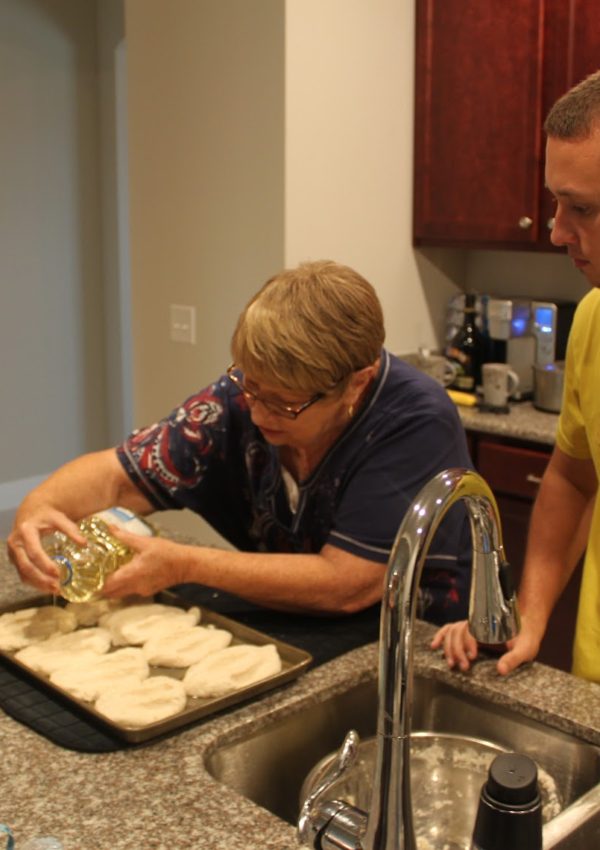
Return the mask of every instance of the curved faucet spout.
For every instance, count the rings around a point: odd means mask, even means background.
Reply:
[[[509,569],[505,559],[499,515],[495,499],[489,487],[482,477],[470,470],[456,468],[444,471],[428,482],[413,502],[399,529],[388,564],[381,613],[379,656],[378,748],[367,831],[363,844],[364,850],[415,850],[410,787],[410,740],[413,686],[413,634],[418,589],[425,560],[433,538],[445,514],[458,501],[465,502],[471,527],[473,559],[469,608],[469,628],[478,641],[488,644],[500,644],[516,635],[520,626],[514,591],[509,580]]]
[[[370,809],[365,829],[364,820],[354,816],[351,822],[359,825],[347,829],[342,843],[329,843],[326,826],[314,847],[350,847],[365,850],[416,850],[412,813],[410,777],[410,741],[413,688],[413,637],[418,588],[424,563],[433,538],[445,514],[458,500],[465,503],[469,518],[472,538],[473,560],[469,606],[469,628],[478,641],[487,644],[501,644],[515,636],[519,629],[519,615],[504,553],[499,515],[494,495],[482,477],[470,470],[455,467],[440,473],[427,483],[412,503],[398,531],[388,564],[381,608],[378,688],[377,749]]]

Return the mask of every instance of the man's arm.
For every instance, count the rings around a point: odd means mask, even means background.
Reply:
[[[62,466],[25,498],[17,511],[14,525],[7,542],[8,553],[23,581],[47,592],[57,592],[57,582],[58,572],[53,562],[45,555],[40,542],[41,537],[57,529],[79,542],[85,543],[75,523],[80,519],[102,509],[115,505],[121,505],[141,514],[150,513],[154,508],[127,476],[117,457],[114,448],[84,455]]]
[[[531,660],[537,655],[552,610],[568,582],[586,547],[597,486],[597,480],[592,460],[574,459],[555,447],[533,509],[528,536],[525,564],[518,595],[522,621],[521,632],[508,652],[499,660],[499,672],[507,673],[523,662]]]
[[[533,660],[537,654],[552,610],[586,547],[597,483],[593,461],[576,459],[555,448],[543,478],[532,513],[524,567],[518,595],[522,624],[520,633],[509,645],[509,651],[498,660],[498,672],[504,675],[522,663]],[[432,644],[433,649],[442,646],[449,666],[466,670],[477,654],[477,644],[469,633],[465,621],[445,626],[437,632]]]

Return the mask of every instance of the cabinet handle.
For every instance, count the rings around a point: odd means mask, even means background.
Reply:
[[[552,217],[547,220],[547,226],[548,230],[553,230],[553,229],[555,225],[555,219],[556,218]]]
[[[527,474],[526,478],[526,482],[538,485],[541,484],[542,478],[539,476],[529,473],[531,474]]]
[[[530,217],[526,216],[522,216],[519,220],[518,224],[521,229],[526,230],[532,227],[533,221]]]

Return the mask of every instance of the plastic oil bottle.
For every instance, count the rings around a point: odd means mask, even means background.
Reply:
[[[142,536],[154,536],[157,532],[146,520],[125,508],[114,507],[95,514],[80,521],[78,526],[88,543],[84,546],[77,544],[62,532],[56,531],[44,538],[43,545],[46,552],[59,566],[60,595],[72,602],[83,602],[98,599],[107,576],[126,563],[133,557],[134,552],[111,534],[108,526],[113,525]]]

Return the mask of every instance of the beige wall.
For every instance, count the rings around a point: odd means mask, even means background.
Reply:
[[[107,379],[107,445],[119,443],[131,429],[133,421],[131,349],[131,319],[129,254],[128,165],[127,130],[126,49],[123,0],[101,0],[98,7],[97,32],[98,76],[98,98],[100,118],[101,232],[103,283],[103,293],[105,309],[105,364]]]
[[[456,286],[448,279],[463,274],[464,255],[436,253],[416,257],[410,244],[411,212],[413,14],[411,5],[391,0],[293,0],[270,2],[178,0],[176,16],[166,0],[126,0],[126,26],[128,47],[135,414],[138,424],[158,416],[200,384],[213,378],[227,361],[228,337],[238,312],[261,281],[285,263],[326,256],[354,265],[374,282],[385,307],[389,346],[397,351],[436,343],[446,301]],[[193,304],[198,310],[198,345],[188,347],[168,340],[168,303]]]
[[[229,361],[229,339],[236,317],[258,286],[283,264],[283,79],[283,7],[279,0],[199,2],[195,0],[177,0],[176,9],[166,0],[127,0],[126,12],[129,94],[129,137],[135,406],[134,415],[137,425],[153,420],[226,369]],[[168,319],[170,303],[197,307],[197,345],[174,343],[169,340]]]
[[[245,0],[177,0],[176,9],[166,0],[126,0],[130,195],[134,400],[134,420],[139,426],[165,414],[185,397],[223,372],[229,361],[229,341],[237,316],[253,293],[284,261],[284,5],[276,0],[249,3]],[[169,304],[191,305],[197,310],[196,345],[176,343],[169,340]],[[159,518],[164,525],[202,537],[207,542],[223,542],[195,516],[168,512]]]
[[[548,253],[497,251],[470,251],[467,256],[466,280],[468,285],[477,290],[501,294],[508,296],[532,296],[538,298],[563,298],[578,301],[589,289],[586,279],[575,268],[567,256]]]

